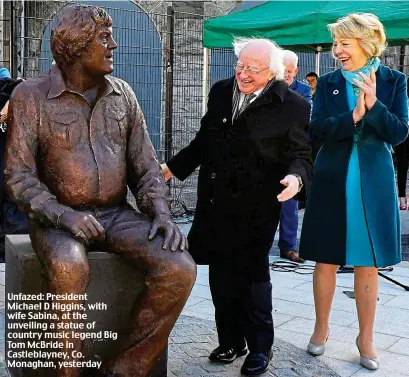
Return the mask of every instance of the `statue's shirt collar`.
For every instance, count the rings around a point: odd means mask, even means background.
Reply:
[[[71,91],[67,87],[60,69],[56,65],[51,68],[49,72],[49,76],[50,80],[49,88],[47,96],[47,99],[57,98],[65,91]],[[106,85],[106,89],[103,95],[107,95],[113,92],[119,95],[123,94],[118,85],[113,81],[109,75],[105,76]]]

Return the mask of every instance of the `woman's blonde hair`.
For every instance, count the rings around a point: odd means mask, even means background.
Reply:
[[[333,38],[353,38],[359,39],[360,43],[368,58],[376,57],[380,56],[387,46],[385,33],[383,25],[378,18],[378,17],[370,13],[354,13],[345,17],[338,19],[336,23],[330,24],[329,23],[328,28]]]

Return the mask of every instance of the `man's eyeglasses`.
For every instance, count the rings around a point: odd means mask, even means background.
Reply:
[[[261,73],[261,72],[266,70],[270,68],[268,67],[261,69],[262,70],[252,67],[244,68],[244,66],[240,64],[236,64],[232,66],[235,68],[235,69],[237,73],[240,73],[244,71],[245,73],[249,74],[253,74],[255,75]]]

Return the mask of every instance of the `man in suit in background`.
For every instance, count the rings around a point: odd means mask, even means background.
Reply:
[[[291,199],[283,203],[280,221],[278,246],[280,250],[280,256],[294,262],[304,262],[304,260],[300,258],[298,252],[295,250],[297,238],[298,222],[298,201],[294,199]],[[294,52],[287,50],[283,50],[283,61],[285,68],[284,78],[291,89],[301,96],[311,104],[312,102],[310,86],[295,79],[298,72],[298,57]]]
[[[183,181],[199,166],[198,199],[194,220],[189,235],[189,249],[197,264],[209,264],[209,281],[214,305],[219,345],[209,356],[211,361],[228,363],[247,353],[247,344],[249,353],[240,371],[247,376],[259,375],[267,370],[271,358],[274,333],[272,314],[272,290],[269,267],[269,252],[280,217],[281,203],[304,191],[303,186],[308,186],[312,170],[311,150],[308,144],[306,131],[310,115],[310,104],[290,90],[284,79],[284,68],[281,50],[271,40],[252,38],[235,40],[234,47],[238,60],[235,66],[235,76],[215,83],[209,92],[208,109],[201,122],[201,128],[190,144],[161,167],[167,181],[172,175]]]
[[[310,103],[312,103],[312,90],[310,86],[296,79],[296,76],[298,72],[298,56],[293,52],[289,50],[283,50],[283,60],[285,67],[285,71],[284,78],[287,83],[292,90],[306,99]]]

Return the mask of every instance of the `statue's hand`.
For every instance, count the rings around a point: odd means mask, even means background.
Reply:
[[[82,213],[74,210],[70,210],[63,213],[59,221],[61,228],[65,229],[71,232],[75,237],[79,239],[87,245],[92,241],[103,241],[105,238],[105,230],[97,220],[90,214]]]
[[[165,238],[163,245],[163,249],[167,249],[170,246],[171,251],[176,251],[178,250],[183,251],[187,249],[188,245],[186,237],[182,234],[180,230],[177,226],[173,221],[170,215],[166,214],[158,214],[153,221],[151,229],[149,236],[149,240],[152,240],[156,235],[159,232],[163,233]]]

